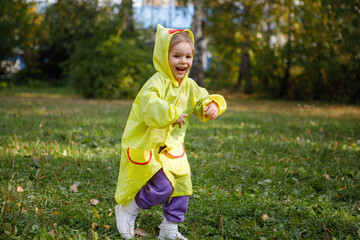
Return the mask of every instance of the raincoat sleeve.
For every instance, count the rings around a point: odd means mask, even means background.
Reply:
[[[159,82],[155,85],[154,83],[149,83],[144,89],[140,102],[140,112],[145,123],[147,126],[155,128],[165,128],[174,123],[180,116],[182,112],[174,104],[170,104],[161,98],[161,93],[165,91],[163,86]]]
[[[226,111],[227,107],[227,105],[225,100],[223,96],[216,94],[210,95],[205,88],[203,88],[196,86],[195,89],[195,96],[198,97],[195,108],[194,113],[195,116],[198,117],[201,121],[206,122],[210,120],[204,116],[204,112],[203,110],[206,106],[212,102],[215,102],[217,105],[219,113],[218,115],[220,115]]]

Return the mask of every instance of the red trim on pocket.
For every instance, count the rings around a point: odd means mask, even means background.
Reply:
[[[169,34],[173,34],[173,33],[185,31],[187,29],[170,29],[169,32]]]
[[[184,143],[182,144],[183,148],[183,153],[181,155],[177,156],[175,156],[171,154],[166,150],[165,151],[166,154],[173,158],[179,158],[184,156],[185,152]]]
[[[152,152],[150,149],[150,157],[148,161],[144,163],[141,163],[133,161],[130,156],[129,151],[129,147],[127,150],[128,159],[133,163],[139,165],[144,165],[148,164],[151,160],[152,156]]]

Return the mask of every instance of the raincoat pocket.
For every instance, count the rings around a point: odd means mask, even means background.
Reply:
[[[185,151],[184,144],[181,145],[181,146],[174,149],[168,150],[170,151],[166,150],[165,149],[165,154],[168,158],[173,159],[175,159],[183,157],[185,155]]]
[[[179,144],[177,147],[172,149],[163,151],[164,154],[160,154],[161,162],[162,160],[163,168],[164,172],[172,184],[174,188],[174,192],[173,196],[179,196],[188,195],[192,194],[192,189],[191,174],[190,167],[188,162],[186,153],[183,144]]]
[[[127,157],[128,159],[127,174],[129,178],[135,180],[139,180],[146,179],[151,176],[152,164],[150,164],[153,157],[153,153],[152,150],[139,150],[135,149],[127,148]]]

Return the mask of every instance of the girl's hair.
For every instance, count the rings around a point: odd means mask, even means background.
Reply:
[[[193,41],[190,36],[190,34],[186,31],[182,31],[184,32],[177,33],[173,35],[170,41],[169,51],[173,46],[181,42],[187,42],[192,46],[193,52],[194,50],[194,45]]]

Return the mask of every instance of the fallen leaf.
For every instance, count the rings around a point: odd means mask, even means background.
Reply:
[[[97,225],[94,221],[92,224],[92,230],[94,230]]]
[[[112,216],[113,212],[111,212],[107,215],[109,216]]]
[[[92,212],[93,212],[95,218],[99,218],[99,215],[96,209],[94,208],[92,208]]]
[[[328,174],[326,174],[324,175],[326,179],[330,179],[330,175]]]
[[[17,187],[17,192],[21,193],[24,192],[24,189],[20,186]]]
[[[263,214],[261,218],[264,220],[262,221],[266,221],[269,220],[269,217],[266,212],[265,214]]]
[[[104,226],[108,231],[110,227],[109,225],[104,225]]]
[[[59,215],[61,213],[58,211],[55,212],[50,214],[55,215]]]
[[[150,236],[144,229],[140,228],[139,228],[135,230],[134,229],[134,233],[139,236],[143,237],[147,237]]]
[[[78,192],[78,186],[74,184],[70,186],[69,191],[76,192]]]
[[[311,132],[309,128],[306,129],[306,130],[310,138],[311,141],[313,139],[312,136]]]
[[[48,233],[54,238],[55,238],[55,232],[56,231],[52,230]]]
[[[98,200],[94,198],[95,199],[91,199],[90,202],[91,204],[95,206],[99,204],[99,200]]]
[[[279,160],[277,161],[279,162],[283,162],[281,161],[288,162],[291,160],[287,158],[283,158]]]

